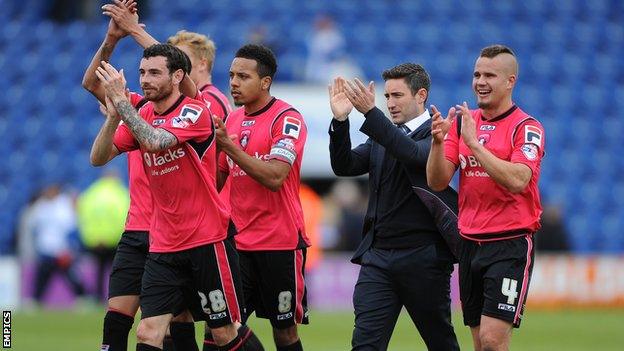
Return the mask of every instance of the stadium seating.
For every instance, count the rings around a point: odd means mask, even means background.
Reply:
[[[521,2],[499,1],[414,0],[384,1],[375,0],[347,1],[246,0],[180,1],[150,0],[150,17],[142,19],[156,38],[163,40],[181,28],[208,33],[216,42],[218,49],[213,78],[217,86],[227,88],[227,70],[234,50],[246,41],[249,31],[258,24],[267,25],[273,38],[279,38],[279,81],[295,81],[301,78],[306,55],[306,43],[315,15],[325,13],[332,15],[347,38],[349,53],[369,79],[380,79],[380,72],[389,66],[409,60],[421,62],[430,72],[433,83],[431,101],[442,108],[472,98],[470,83],[473,61],[479,48],[497,42],[509,44],[516,50],[521,65],[516,100],[526,111],[538,117],[546,128],[547,155],[543,163],[543,177],[540,183],[545,201],[562,206],[574,250],[578,252],[624,252],[624,188],[624,159],[621,155],[624,101],[624,2],[616,0],[572,1],[525,0]],[[89,146],[100,125],[97,108],[91,96],[80,87],[83,70],[99,44],[106,27],[106,19],[55,23],[45,18],[49,2],[34,0],[5,0],[0,3],[0,93],[2,147],[9,155],[0,170],[0,254],[12,252],[19,212],[40,187],[51,181],[59,181],[81,189],[90,183],[100,172],[88,165]],[[140,51],[131,41],[123,41],[116,50],[113,62],[122,67],[136,67]],[[127,69],[126,73],[131,89],[138,89],[137,70]],[[122,160],[118,169],[125,170]]]

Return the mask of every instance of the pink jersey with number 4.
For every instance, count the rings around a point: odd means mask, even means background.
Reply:
[[[459,189],[459,228],[461,235],[468,239],[477,240],[495,240],[512,236],[535,232],[540,226],[541,206],[538,185],[541,161],[544,154],[545,133],[542,125],[515,105],[511,109],[501,115],[489,120],[483,118],[481,109],[470,111],[476,124],[476,135],[480,143],[497,157],[505,161],[523,164],[529,167],[532,173],[529,183],[522,192],[514,194],[494,181],[463,141],[457,134],[457,119],[453,124],[445,139],[445,158],[460,168]]]

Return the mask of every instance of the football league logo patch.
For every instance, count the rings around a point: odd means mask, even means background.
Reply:
[[[282,133],[283,135],[293,137],[294,139],[298,139],[301,127],[301,121],[298,119],[293,117],[287,116],[284,119],[283,129]]]
[[[521,148],[522,151],[527,160],[533,161],[533,160],[537,159],[538,155],[538,147],[533,144],[524,144]]]

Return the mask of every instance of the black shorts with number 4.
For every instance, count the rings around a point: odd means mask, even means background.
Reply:
[[[169,253],[150,253],[147,260],[143,277],[140,301],[142,313],[141,319],[171,313],[176,316],[188,308],[196,321],[205,320],[209,328],[218,328],[232,323],[241,321],[242,303],[240,273],[237,253],[232,237],[223,241],[204,245],[181,251]]]
[[[245,311],[243,317],[244,322],[255,311],[257,317],[269,319],[273,327],[279,329],[284,329],[297,324],[308,324],[307,295],[304,276],[305,266],[306,248],[293,250],[277,251],[239,251],[245,301]]]
[[[462,251],[459,263],[459,276],[460,294],[465,325],[472,327],[480,325],[481,314],[487,316],[510,322],[515,328],[519,328],[525,305],[534,259],[533,235],[527,235],[511,239],[478,243],[474,241],[464,240],[462,246]]]
[[[140,295],[141,289],[141,283],[146,260],[149,252],[149,233],[146,231],[125,231],[122,235],[117,247],[112,266],[109,282],[108,296],[109,298],[128,295]]]

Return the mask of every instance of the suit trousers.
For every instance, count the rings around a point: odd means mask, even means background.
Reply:
[[[448,249],[441,244],[429,244],[417,248],[401,249],[381,249],[372,247],[362,255],[361,267],[353,296],[355,312],[355,327],[352,339],[352,350],[386,350],[401,309],[405,307],[428,349],[437,351],[460,350],[451,321],[450,278],[453,268],[453,259]]]

